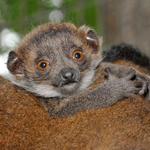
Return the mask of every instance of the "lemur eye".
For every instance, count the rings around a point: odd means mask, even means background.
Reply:
[[[80,50],[75,50],[72,55],[73,59],[76,61],[82,61],[84,59],[84,55],[82,51]]]
[[[41,60],[43,61],[38,62],[37,67],[37,69],[41,71],[45,71],[48,67],[49,66],[49,62],[45,60]]]

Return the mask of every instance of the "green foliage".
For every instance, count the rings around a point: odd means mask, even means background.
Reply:
[[[48,10],[48,8],[44,7],[44,4],[40,1],[42,0],[24,0],[26,1],[20,0],[6,0],[5,3],[0,0],[0,9],[3,15],[3,20],[5,20],[5,23],[12,28],[17,31],[22,33],[26,33],[31,27],[36,25],[40,23],[40,20],[36,18],[38,18],[38,16],[42,10],[43,9]],[[43,20],[46,21],[46,20],[47,19]]]
[[[95,28],[97,31],[101,31],[101,26],[99,18],[100,18],[100,14],[98,13],[97,2],[100,0],[64,0],[63,4],[60,8],[56,8],[52,5],[51,0],[0,0],[0,23],[2,22],[14,30],[23,34],[24,34],[33,28],[33,27],[45,22],[48,22],[48,16],[50,12],[54,9],[59,9],[63,12],[65,17],[63,21],[72,22],[78,25],[85,24]]]
[[[79,0],[65,0],[64,3],[63,8],[65,15],[65,21],[69,21],[74,23],[78,25],[86,24],[94,28],[99,32],[101,32],[101,24],[99,18],[101,18],[100,15],[100,13],[98,13],[97,9],[101,9],[97,7],[97,4],[99,0],[81,0],[83,1]]]

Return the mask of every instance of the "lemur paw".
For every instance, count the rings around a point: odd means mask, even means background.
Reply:
[[[141,90],[139,91],[139,95],[146,95],[146,92],[147,94],[149,90],[148,87],[148,82],[144,81],[143,80],[143,85]]]
[[[132,97],[138,94],[141,89],[143,85],[144,84],[140,81],[127,80],[123,80],[127,83],[125,83],[124,93],[125,97]]]
[[[115,79],[117,83],[118,82],[119,83],[120,81],[120,89],[119,91],[121,95],[121,92],[124,97],[132,97],[136,95],[142,90],[143,86],[143,81],[136,80],[135,78],[136,74],[135,70],[131,69],[129,69],[128,72],[128,74],[125,74],[127,75],[121,78]]]
[[[127,77],[133,79],[134,79],[136,75],[136,71],[132,68],[122,67],[118,66],[115,66],[111,67],[106,67],[105,70],[105,77],[107,77],[107,79],[111,79],[109,80],[116,78],[120,78]]]
[[[142,95],[148,100],[150,100],[150,80],[145,76],[138,75],[140,76],[138,76],[137,74],[137,80],[142,81],[140,82],[144,82],[143,83],[142,89],[139,91],[139,95],[141,95],[142,97]]]
[[[145,99],[150,101],[150,82],[143,81],[144,83],[142,88],[140,92],[139,93],[140,95],[144,95]]]
[[[127,76],[122,78],[121,78],[124,82],[124,86],[125,90],[124,88],[125,96],[129,97],[130,96],[134,96],[134,95],[139,93],[141,90],[143,86],[143,82],[138,80],[132,79],[134,78],[136,74],[135,70],[131,69],[129,70],[131,71],[129,71]]]

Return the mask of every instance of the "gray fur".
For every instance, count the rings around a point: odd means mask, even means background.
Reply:
[[[23,41],[20,45],[14,52],[10,52],[7,64],[9,71],[13,74],[12,82],[20,87],[22,87],[28,91],[33,93],[38,96],[43,97],[39,100],[45,107],[48,111],[50,115],[60,116],[64,116],[73,114],[76,112],[88,109],[95,108],[110,106],[117,102],[125,97],[128,97],[138,93],[142,88],[137,86],[138,81],[132,81],[131,79],[136,74],[132,69],[110,64],[100,63],[101,59],[101,53],[102,39],[98,37],[94,31],[88,27],[84,26],[78,28],[71,24],[63,23],[65,24],[49,24],[43,25],[39,27],[25,37]],[[91,91],[87,89],[93,84],[93,83],[97,75],[95,75],[96,69],[110,67],[106,69],[108,75],[108,79],[105,83],[100,85]],[[38,64],[43,60],[47,62],[47,67],[43,72],[38,68]],[[77,51],[83,56],[81,60],[75,60],[73,54]],[[71,77],[66,77],[69,75]]]
[[[130,68],[124,71],[129,73],[127,74],[121,78],[118,78],[117,76],[114,78],[111,77],[115,75],[109,73],[109,77],[108,81],[104,81],[106,82],[100,85],[100,86],[93,90],[87,90],[80,94],[75,96],[71,96],[61,99],[49,100],[51,99],[45,99],[41,98],[41,101],[42,103],[49,113],[50,116],[60,117],[69,116],[74,114],[80,111],[96,108],[99,108],[111,106],[120,100],[127,97],[134,96],[134,94],[136,94],[140,91],[142,86],[142,82],[137,81],[133,81],[131,80],[135,75],[135,71]],[[115,68],[115,70],[117,66],[115,64]],[[112,68],[112,72],[114,69],[114,68]]]

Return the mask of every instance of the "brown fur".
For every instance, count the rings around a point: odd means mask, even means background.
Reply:
[[[10,150],[15,149],[34,149],[45,150],[49,149],[54,150],[68,150],[72,149],[83,150],[128,150],[150,150],[150,103],[142,98],[138,96],[130,99],[119,102],[111,107],[100,109],[90,110],[82,112],[76,114],[71,117],[61,118],[53,118],[48,116],[48,114],[38,102],[38,99],[34,96],[21,89],[17,88],[8,82],[1,78],[0,79],[0,144],[0,148]],[[97,79],[91,88],[95,87],[104,80],[102,73],[104,72],[99,70],[99,76],[97,76]],[[27,36],[20,49],[24,49],[31,40],[30,36]],[[143,72],[139,66],[135,66],[131,63],[127,64],[124,61],[115,63],[121,63],[128,66],[129,65],[134,66],[138,70]],[[31,38],[35,36],[33,34],[38,34],[38,30],[31,32]],[[39,27],[39,31],[45,31],[45,27]],[[27,54],[20,51],[20,57]],[[50,26],[46,25],[46,30]],[[31,68],[30,72],[34,72]]]
[[[77,114],[71,117],[65,118],[49,118],[45,110],[37,103],[37,99],[32,95],[11,85],[10,83],[5,81],[1,77],[0,82],[0,98],[1,122],[0,126],[1,130],[1,136],[0,141],[2,149],[50,149],[62,149],[82,149],[115,150],[128,150],[133,149],[146,150],[150,149],[150,103],[142,98],[138,96],[133,100],[131,97],[130,100],[119,102],[113,106],[108,108],[93,110],[85,111]]]

